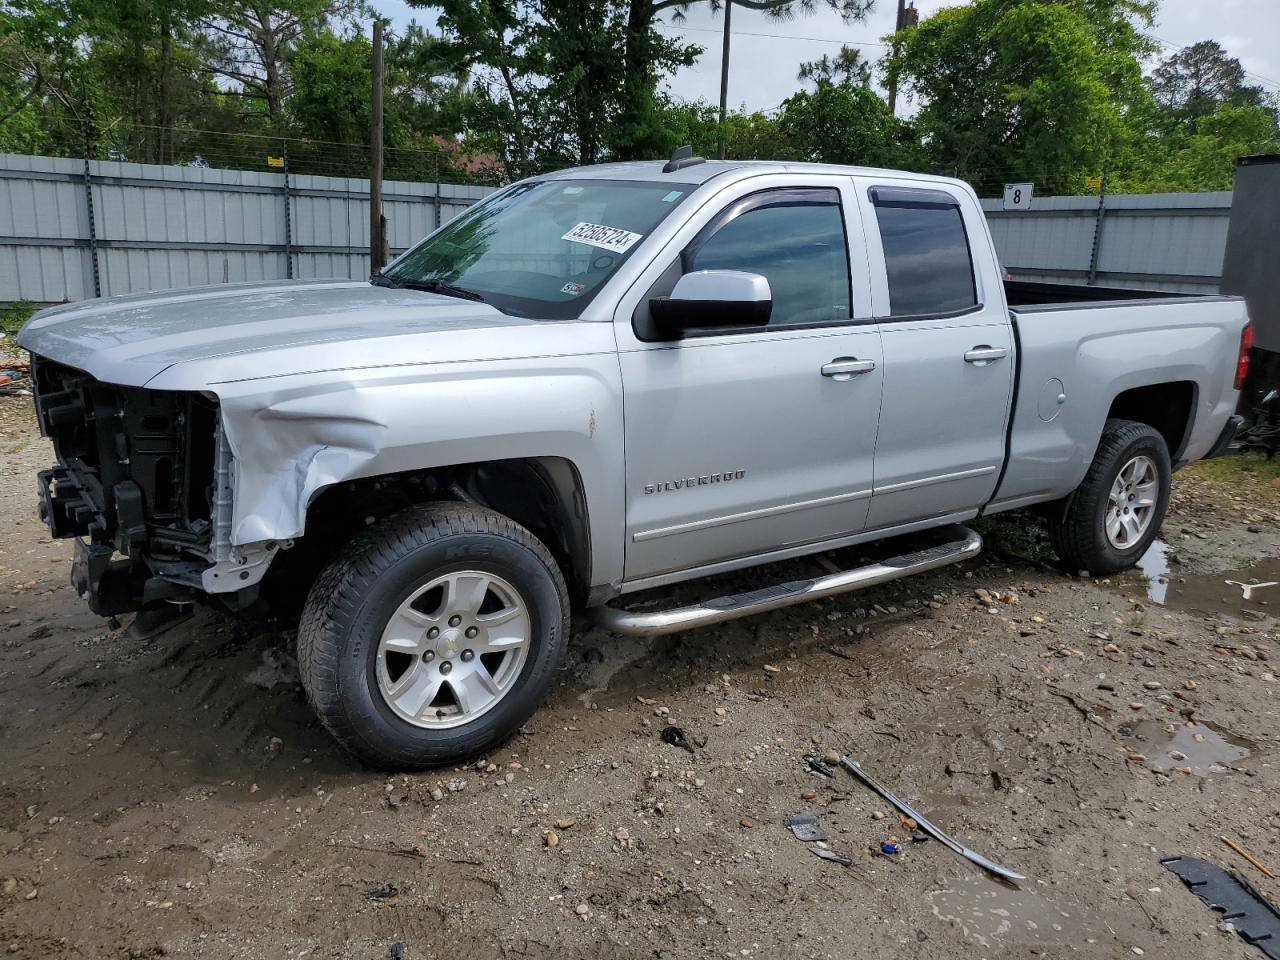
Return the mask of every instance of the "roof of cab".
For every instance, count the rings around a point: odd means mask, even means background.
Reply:
[[[853,175],[891,175],[895,177],[961,186],[962,181],[935,175],[879,168],[800,162],[744,160],[708,160],[668,173],[663,172],[664,160],[605,163],[564,169],[545,175],[548,179],[598,179],[655,181],[677,184],[700,185],[718,176],[736,173],[741,176],[768,170]]]

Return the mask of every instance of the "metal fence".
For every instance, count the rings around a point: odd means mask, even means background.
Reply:
[[[155,289],[235,281],[314,277],[368,277],[369,267],[369,181],[364,179],[0,154],[0,302],[27,300],[44,304]],[[396,254],[494,189],[486,186],[386,181],[382,192],[391,250]]]
[[[1098,196],[1035,197],[1029,210],[1003,210],[1001,198],[981,201],[1004,269],[1020,279],[1196,293],[1218,293],[1232,200],[1231,192],[1106,196],[1101,205]]]
[[[155,289],[231,281],[311,277],[364,277],[368,275],[368,181],[364,179],[0,154],[0,303],[21,300],[49,303]],[[1098,197],[1036,197],[1028,211],[1004,211],[1000,199],[982,200],[1002,264],[1015,278],[1210,293],[1218,288],[1232,197],[1231,193],[1109,195],[1100,210]],[[384,207],[393,254],[403,249],[494,189],[486,186],[390,181],[384,184]]]

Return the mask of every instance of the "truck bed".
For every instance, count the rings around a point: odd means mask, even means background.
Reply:
[[[1193,298],[1202,295],[1138,289],[1105,287],[1037,281],[1005,279],[1004,284],[1007,302],[1010,307],[1025,310],[1040,310],[1063,306],[1115,305],[1119,302],[1141,300],[1145,301]]]

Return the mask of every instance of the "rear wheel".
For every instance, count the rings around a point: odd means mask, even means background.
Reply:
[[[518,728],[539,704],[562,654],[569,630],[567,590],[558,567],[546,548],[527,530],[493,511],[455,504],[432,504],[412,509],[374,525],[319,576],[308,597],[299,629],[299,658],[304,684],[322,722],[347,749],[368,764],[384,769],[409,770],[455,762],[488,749]]]
[[[1052,545],[1066,568],[1102,576],[1133,567],[1155,539],[1167,510],[1172,470],[1169,453],[1163,436],[1149,425],[1125,420],[1109,420],[1085,479],[1050,520],[1049,531]]]

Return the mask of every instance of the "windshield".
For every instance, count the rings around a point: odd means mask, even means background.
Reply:
[[[692,185],[661,182],[593,180],[525,182],[494,195],[467,211],[393,263],[382,275],[393,284],[436,286],[439,292],[476,295],[504,312],[539,319],[559,320],[575,318],[625,260],[632,249],[694,189]]]

